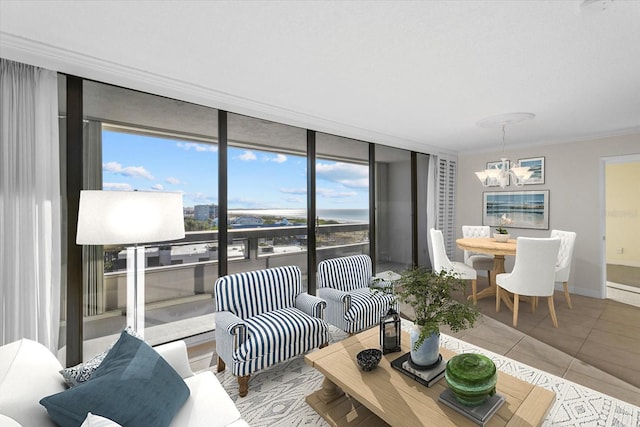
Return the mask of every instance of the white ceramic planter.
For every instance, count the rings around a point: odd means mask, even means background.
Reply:
[[[504,234],[494,233],[493,235],[495,240],[498,242],[506,242],[509,240],[510,236],[510,234]]]
[[[439,332],[432,334],[424,340],[423,344],[416,350],[414,350],[414,346],[420,335],[421,329],[420,325],[414,325],[410,333],[411,341],[411,359],[414,364],[422,366],[429,366],[437,362],[439,358],[439,340],[440,336]]]

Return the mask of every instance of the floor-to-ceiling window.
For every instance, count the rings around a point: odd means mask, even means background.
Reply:
[[[411,170],[411,152],[404,150],[385,146],[377,145],[375,152],[376,224],[376,247],[377,271],[387,270],[402,271],[412,266],[413,262],[412,235],[412,217]]]
[[[369,254],[369,144],[364,142],[323,133],[316,133],[316,220],[317,258],[318,262],[330,258],[358,254]]]
[[[83,115],[74,114],[82,153],[82,179],[66,183],[66,190],[76,192],[82,189],[161,191],[173,191],[182,193],[186,237],[178,241],[145,245],[145,338],[153,344],[193,336],[209,336],[214,326],[213,286],[220,270],[223,274],[284,265],[300,266],[305,283],[309,283],[308,272],[315,272],[315,262],[334,257],[360,253],[372,255],[378,271],[390,269],[401,271],[416,263],[422,265],[425,258],[425,197],[426,155],[281,124],[95,82],[72,78],[73,84],[82,88],[81,102]],[[107,345],[126,324],[127,263],[124,246],[83,246],[83,266],[73,263],[72,271],[82,270],[82,284],[76,274],[72,279],[74,299],[62,303],[80,307],[83,317],[84,359],[88,358]],[[77,342],[77,335],[69,334],[70,341]],[[72,223],[67,233],[75,236]],[[61,121],[66,117],[61,103]],[[219,247],[219,236],[227,245]]]
[[[145,338],[153,344],[205,332],[213,326],[213,284],[217,276],[217,197],[218,183],[217,110],[85,80],[83,88],[84,128],[83,141],[83,188],[110,191],[168,191],[182,193],[186,238],[179,242],[167,242],[145,245]],[[87,246],[83,248],[83,300],[85,359],[97,351],[110,336],[125,327],[127,274],[126,248],[122,245],[108,246]]]
[[[227,222],[229,240],[228,251],[228,273],[287,265],[299,266],[305,278],[307,271],[307,167],[306,130],[273,122],[230,113],[227,117],[228,138],[227,169],[228,214]]]

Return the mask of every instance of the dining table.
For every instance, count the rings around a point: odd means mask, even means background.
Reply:
[[[505,242],[499,242],[493,238],[485,237],[467,237],[457,239],[456,244],[461,249],[477,253],[492,255],[494,260],[493,268],[490,273],[490,286],[477,293],[477,299],[485,298],[496,295],[496,275],[505,272],[505,256],[516,256],[516,239],[510,239]],[[501,292],[501,298],[509,309],[513,310],[513,302],[509,297],[507,292]]]

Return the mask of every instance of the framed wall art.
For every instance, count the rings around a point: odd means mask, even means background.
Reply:
[[[518,163],[523,167],[527,166],[533,171],[533,175],[524,183],[525,185],[536,184],[544,184],[545,180],[545,157],[536,157],[532,158],[528,158],[518,159]]]
[[[483,192],[483,225],[487,225],[496,227],[501,226],[507,228],[516,228],[549,229],[549,190],[541,190],[539,191],[520,191],[498,192]],[[508,219],[505,222],[503,218]]]
[[[487,162],[486,165],[486,169],[492,169],[496,168],[502,170],[502,161],[495,161],[491,162]],[[490,180],[490,182],[492,181],[496,181],[490,184],[486,186],[488,187],[497,187],[500,185],[499,180]],[[510,167],[510,162],[508,159],[506,162],[506,167],[508,171],[511,166]],[[510,176],[507,176],[507,181],[506,186],[510,185]]]

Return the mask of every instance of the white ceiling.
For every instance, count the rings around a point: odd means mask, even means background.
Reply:
[[[545,144],[640,132],[640,1],[347,1],[127,1],[0,1],[0,56],[15,60],[227,110],[346,136],[426,152],[483,151],[501,149],[501,130],[477,127],[476,123],[487,116],[519,111],[536,113],[535,120],[507,127],[507,145]]]

